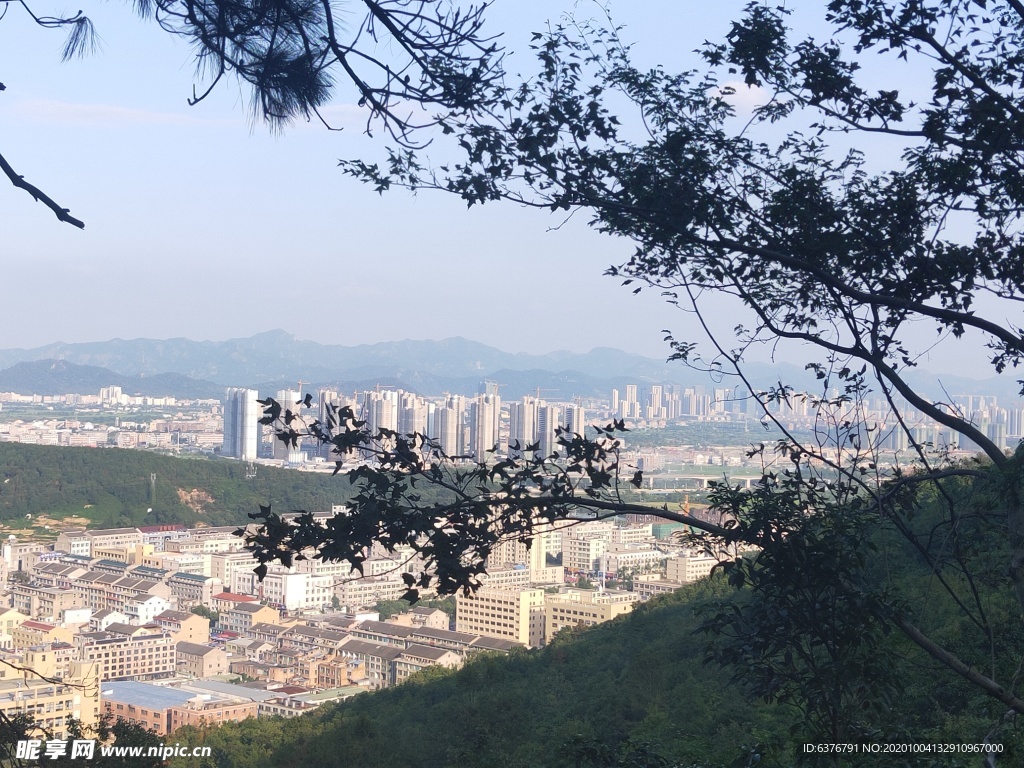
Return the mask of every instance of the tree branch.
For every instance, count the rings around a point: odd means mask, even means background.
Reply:
[[[22,176],[18,175],[5,158],[0,153],[0,167],[14,186],[28,192],[37,202],[41,202],[53,211],[56,216],[60,221],[71,224],[81,229],[85,227],[84,222],[70,215],[69,210],[62,207],[39,189],[30,183],[26,182]]]

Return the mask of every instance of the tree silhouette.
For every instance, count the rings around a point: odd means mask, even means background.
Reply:
[[[719,484],[713,497],[717,523],[663,510],[656,514],[694,526],[706,547],[750,545],[757,554],[725,561],[732,582],[759,596],[733,616],[711,616],[706,629],[723,639],[714,656],[763,676],[762,696],[798,699],[820,716],[819,732],[842,737],[862,725],[849,713],[859,702],[890,697],[885,680],[867,671],[866,662],[891,631],[1013,712],[1024,712],[1016,692],[1021,656],[1004,634],[1005,594],[1017,594],[1011,632],[1020,635],[1024,587],[1024,502],[1020,499],[1022,452],[1009,453],[996,427],[950,397],[930,398],[907,376],[939,338],[951,349],[986,347],[995,374],[1018,368],[1024,352],[1020,306],[1024,296],[1024,248],[1019,223],[1024,207],[1024,122],[1018,87],[1024,79],[1024,7],[1019,2],[834,1],[821,12],[828,41],[792,39],[787,10],[752,2],[722,42],[703,45],[700,69],[682,73],[637,68],[613,24],[569,20],[533,38],[539,70],[530,81],[495,86],[487,106],[441,117],[432,135],[450,143],[452,161],[433,167],[416,147],[392,145],[387,164],[344,161],[344,171],[383,191],[395,186],[452,192],[471,204],[504,201],[554,211],[590,213],[594,228],[635,242],[634,256],[607,271],[638,291],[648,286],[696,316],[711,339],[711,355],[668,333],[675,360],[735,378],[771,422],[787,431],[779,412],[803,400],[817,417],[813,438],[752,447],[764,460],[764,480],[749,492]],[[265,510],[255,552],[265,561],[305,551],[359,565],[359,549],[368,539],[422,546],[442,590],[474,587],[490,547],[503,536],[530,537],[536,525],[636,511],[620,494],[614,424],[593,441],[562,434],[561,456],[454,467],[423,435],[366,435],[348,413],[308,431],[346,457],[373,444],[372,462],[349,473],[363,493],[336,523],[284,525]],[[923,570],[967,628],[953,651],[920,628],[930,606],[868,579],[863,564],[890,534],[899,537],[901,562]],[[821,386],[818,392],[759,386],[746,375],[743,359],[752,347],[796,344]],[[729,296],[751,319],[728,340],[710,332],[708,296]],[[445,505],[417,505],[417,487],[429,483],[447,486],[451,496]],[[282,417],[281,438],[295,441],[294,413],[268,402],[268,417]],[[749,87],[759,102],[750,115],[738,115],[734,97]],[[982,453],[978,461],[952,461],[948,451],[958,443]],[[884,74],[863,75],[861,64],[872,53],[888,63]],[[906,443],[916,458],[884,456],[889,442]],[[820,590],[789,591],[806,573],[820,579]],[[921,342],[913,327],[929,328],[933,339]],[[868,414],[871,396],[886,404]],[[993,545],[982,558],[977,541]]]
[[[277,130],[295,117],[316,118],[328,125],[318,111],[331,97],[339,80],[349,82],[359,94],[359,105],[367,108],[367,132],[376,124],[401,145],[413,146],[412,133],[433,124],[432,110],[459,111],[477,108],[500,74],[502,55],[494,40],[482,31],[483,15],[488,3],[455,8],[443,0],[360,0],[362,15],[345,13],[328,0],[271,0],[256,3],[233,0],[136,0],[133,7],[141,18],[157,23],[163,30],[187,41],[194,49],[200,70],[209,74],[209,82],[194,90],[189,104],[201,102],[225,77],[233,76],[250,91],[250,115]],[[45,29],[64,29],[69,33],[61,56],[65,60],[88,53],[94,49],[95,33],[91,21],[80,12],[72,16],[39,16],[28,2],[14,4]],[[12,183],[52,210],[59,220],[84,229],[84,223],[17,173],[1,153],[0,168]]]

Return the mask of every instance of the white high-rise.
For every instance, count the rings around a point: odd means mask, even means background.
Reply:
[[[273,458],[293,464],[303,463],[305,457],[299,447],[290,445],[274,437],[273,442]],[[279,390],[276,395],[276,399],[282,410],[283,415],[287,410],[300,415],[304,410],[299,403],[302,396],[297,390]]]
[[[521,402],[509,402],[509,457],[514,458],[522,456],[526,451],[526,447],[536,442],[537,438],[537,422],[538,400],[530,396],[524,396]]]
[[[546,459],[559,452],[556,431],[561,425],[560,420],[561,412],[557,406],[547,404],[540,401],[537,413],[537,441],[539,445],[539,454]]]
[[[479,395],[474,399],[471,405],[471,447],[474,458],[480,462],[492,461],[499,442],[500,414],[501,407],[500,398],[497,394],[488,393]]]
[[[261,413],[257,400],[259,395],[256,390],[241,388],[231,388],[227,390],[224,411],[224,433],[222,453],[227,456],[238,458],[244,461],[251,461],[257,459],[259,444],[259,420]]]

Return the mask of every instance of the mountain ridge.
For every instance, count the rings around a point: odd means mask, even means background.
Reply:
[[[164,340],[140,338],[68,344],[59,342],[30,349],[0,349],[0,391],[20,391],[11,382],[24,382],[32,369],[14,367],[34,363],[41,394],[62,394],[67,391],[87,392],[114,384],[131,393],[158,394],[151,386],[167,374],[185,378],[162,381],[174,389],[158,393],[186,397],[220,397],[227,386],[250,386],[268,394],[301,381],[305,387],[329,386],[340,390],[372,388],[377,385],[398,386],[426,395],[475,393],[484,379],[493,379],[506,386],[501,396],[516,399],[539,388],[553,398],[609,396],[611,389],[630,383],[643,385],[652,383],[733,387],[730,377],[714,377],[678,363],[673,364],[610,347],[597,347],[585,353],[558,350],[542,354],[510,353],[460,336],[437,340],[405,340],[348,346],[306,341],[280,329],[223,341],[196,341],[180,337]],[[909,384],[930,397],[942,400],[960,394],[992,394],[1006,402],[1020,399],[1012,376],[978,380],[952,376],[937,376],[915,369],[905,373]],[[781,380],[798,390],[821,391],[812,374],[795,365],[751,362],[745,367],[756,387],[769,387]],[[81,377],[47,380],[41,372],[54,362],[109,371],[79,371]],[[76,383],[75,388],[57,391],[53,388]],[[103,377],[106,383],[94,386]]]

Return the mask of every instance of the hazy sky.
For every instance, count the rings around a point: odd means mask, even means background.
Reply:
[[[376,153],[382,144],[362,136],[363,120],[349,89],[342,88],[328,112],[346,130],[331,134],[318,125],[295,124],[280,137],[247,120],[245,95],[232,83],[195,108],[185,104],[196,80],[188,46],[138,18],[121,2],[88,7],[103,43],[96,55],[61,65],[58,57],[64,34],[35,27],[17,7],[0,23],[0,83],[0,150],[16,169],[87,223],[84,232],[57,221],[45,207],[0,179],[0,262],[7,290],[0,305],[0,347],[139,336],[220,339],[281,327],[303,338],[343,344],[461,335],[513,351],[585,350],[595,346],[615,346],[664,357],[660,330],[679,319],[655,297],[636,297],[601,272],[630,254],[630,244],[591,234],[582,218],[557,232],[546,231],[562,219],[501,205],[468,211],[461,201],[438,194],[410,195],[400,190],[381,197],[339,172],[336,159]],[[501,0],[491,18],[493,30],[507,30],[506,47],[523,50],[530,33],[558,14],[558,4]],[[653,4],[624,15],[641,36],[658,27],[659,7]],[[668,48],[692,49],[701,39],[675,39]],[[63,10],[40,6],[36,13]]]
[[[664,304],[654,292],[637,296],[601,272],[630,256],[631,244],[592,233],[581,216],[556,232],[562,218],[505,205],[468,209],[454,197],[393,191],[381,197],[339,172],[337,158],[375,156],[383,142],[366,138],[351,91],[342,87],[327,112],[345,131],[330,133],[317,124],[295,124],[279,137],[248,121],[245,94],[229,83],[195,108],[185,104],[197,80],[188,47],[132,13],[123,2],[89,6],[102,43],[99,52],[83,60],[59,63],[63,34],[38,28],[14,5],[0,23],[0,148],[11,165],[86,222],[85,232],[58,222],[49,210],[0,178],[0,263],[5,291],[0,306],[0,347],[21,347],[122,337],[225,339],[280,327],[305,339],[344,344],[461,335],[511,351],[585,350],[610,345],[658,358],[668,354],[660,330],[669,327],[682,339],[699,335],[691,319]],[[642,62],[680,68],[697,64],[692,49],[724,34],[747,0],[706,3],[636,0],[611,6]],[[510,51],[525,51],[530,35],[572,3],[498,0],[488,17]],[[63,11],[46,0],[37,0],[36,13]],[[737,318],[723,311],[715,320],[730,329]],[[583,2],[577,14],[594,13]]]

